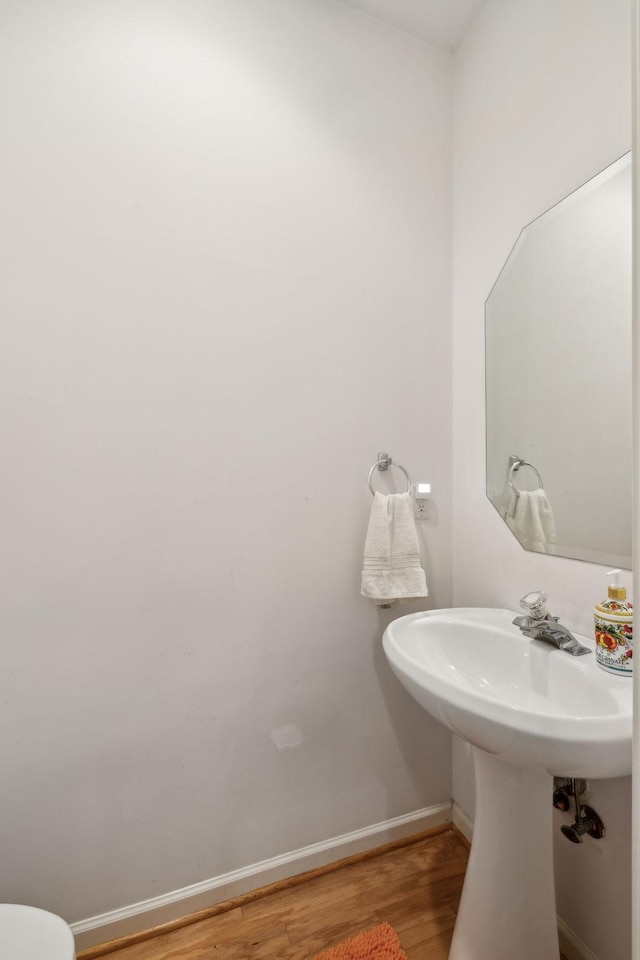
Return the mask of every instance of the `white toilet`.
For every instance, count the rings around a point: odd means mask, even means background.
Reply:
[[[75,960],[76,954],[73,934],[66,922],[56,915],[47,911],[30,906],[11,904],[0,904],[0,960]]]

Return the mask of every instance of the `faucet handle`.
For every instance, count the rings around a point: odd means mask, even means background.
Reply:
[[[528,612],[529,616],[535,620],[542,620],[548,617],[548,612],[546,606],[547,596],[545,592],[541,591],[533,591],[524,596],[520,601],[520,607]]]

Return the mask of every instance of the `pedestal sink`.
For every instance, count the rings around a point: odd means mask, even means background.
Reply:
[[[628,775],[631,771],[632,690],[631,679],[606,673],[597,664],[594,656],[573,657],[541,641],[526,639],[511,622],[517,614],[503,609],[467,608],[417,613],[394,620],[382,636],[385,653],[394,673],[423,709],[473,746],[477,801],[473,843],[449,960],[559,960],[553,868],[552,831],[552,777],[557,776],[593,779]],[[580,635],[579,641],[593,649],[594,642]]]

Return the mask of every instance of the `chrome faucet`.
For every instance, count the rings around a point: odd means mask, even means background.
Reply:
[[[547,642],[574,656],[578,656],[590,653],[590,649],[584,646],[572,635],[568,629],[558,622],[558,618],[550,615],[546,608],[547,595],[543,592],[537,591],[528,594],[520,600],[520,607],[527,611],[527,615],[516,617],[513,622],[525,636]]]

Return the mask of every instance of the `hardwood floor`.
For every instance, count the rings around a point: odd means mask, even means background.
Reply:
[[[292,960],[309,960],[317,953],[360,931],[386,920],[395,928],[409,960],[447,960],[468,854],[467,844],[452,829],[363,861],[349,864],[341,868],[233,908],[222,913],[106,954],[109,960]]]

